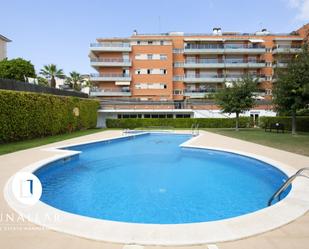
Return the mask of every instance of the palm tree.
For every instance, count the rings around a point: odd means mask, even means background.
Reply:
[[[80,91],[82,85],[85,80],[80,73],[76,72],[77,71],[74,71],[70,72],[70,77],[67,77],[66,79],[66,83],[72,88],[78,91]]]
[[[65,78],[65,77],[64,73],[62,69],[58,69],[56,65],[54,64],[50,64],[48,65],[44,65],[43,69],[41,69],[40,74],[48,78],[50,78],[50,86],[53,88],[57,87],[56,86],[56,78],[61,78],[59,79]]]

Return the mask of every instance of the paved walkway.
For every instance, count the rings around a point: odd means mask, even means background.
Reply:
[[[94,241],[73,236],[53,231],[43,229],[28,222],[20,222],[18,226],[5,218],[7,214],[16,216],[16,213],[9,207],[1,194],[0,197],[0,248],[13,249],[21,248],[25,249],[42,248],[46,249],[53,248],[81,248],[122,249],[124,245]],[[242,249],[262,249],[291,249],[305,249],[309,248],[309,213],[287,225],[273,231],[245,239],[217,244],[219,249],[231,249],[235,248]],[[296,169],[309,166],[309,157],[299,155],[256,144],[243,141],[207,132],[203,132],[201,136],[193,142],[195,145],[217,147],[262,155],[283,163],[292,166]],[[60,152],[49,152],[40,150],[43,148],[66,145],[73,143],[77,143],[95,139],[109,138],[121,135],[121,131],[110,130],[103,132],[72,139],[18,152],[0,156],[0,187],[2,191],[8,178],[25,166],[37,161],[59,153]],[[169,247],[145,246],[144,249],[173,249],[171,248],[194,249],[207,248],[207,244],[198,246],[187,247]],[[22,230],[7,231],[6,229],[15,227]]]

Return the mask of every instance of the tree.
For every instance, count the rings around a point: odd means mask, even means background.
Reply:
[[[40,74],[50,79],[50,86],[54,88],[56,87],[56,78],[62,79],[66,77],[65,76],[64,73],[62,69],[58,69],[56,65],[54,64],[50,64],[48,65],[44,65],[43,69],[41,69]]]
[[[73,72],[70,72],[70,76],[66,78],[66,84],[68,84],[71,88],[75,90],[80,91],[85,80],[81,75],[81,74],[75,71],[71,71]]]
[[[5,59],[1,61],[0,62],[0,78],[7,79],[11,79],[19,81],[25,82],[25,77],[29,77],[34,78],[36,77],[34,65],[29,61],[25,60],[21,58],[17,58],[15,59],[10,59],[12,60]]]
[[[38,85],[43,86],[49,86],[49,83],[47,79],[42,77],[37,77],[38,83]]]
[[[303,48],[301,53],[293,57],[288,63],[287,67],[283,70],[277,70],[277,81],[274,86],[273,95],[273,102],[276,108],[280,112],[287,112],[291,114],[292,118],[292,134],[296,134],[296,113],[297,111],[307,107],[309,103],[309,54],[308,47],[306,44]]]
[[[239,129],[239,114],[245,111],[249,110],[254,107],[255,103],[254,92],[256,90],[257,80],[255,80],[250,76],[246,76],[241,79],[233,82],[228,86],[227,86],[218,92],[215,97],[217,103],[225,113],[230,113],[228,114],[235,113],[236,115],[236,131],[240,130]]]

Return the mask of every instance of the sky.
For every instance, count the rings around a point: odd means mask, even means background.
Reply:
[[[135,29],[140,33],[153,33],[175,31],[206,33],[211,32],[213,27],[221,27],[223,31],[255,32],[264,28],[274,32],[290,32],[309,22],[309,0],[260,0],[256,1],[232,0],[179,0],[175,1],[163,0],[150,1],[144,0],[67,0],[0,0],[0,33],[13,41],[8,46],[8,59],[20,57],[31,61],[35,66],[37,73],[44,65],[53,63],[64,70],[66,74],[74,70],[83,74],[94,72],[89,63],[89,44],[97,38],[108,37],[129,37]]]

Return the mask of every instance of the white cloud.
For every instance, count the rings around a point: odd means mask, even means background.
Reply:
[[[288,0],[289,4],[289,6],[298,10],[297,19],[306,21],[309,20],[309,0]]]

